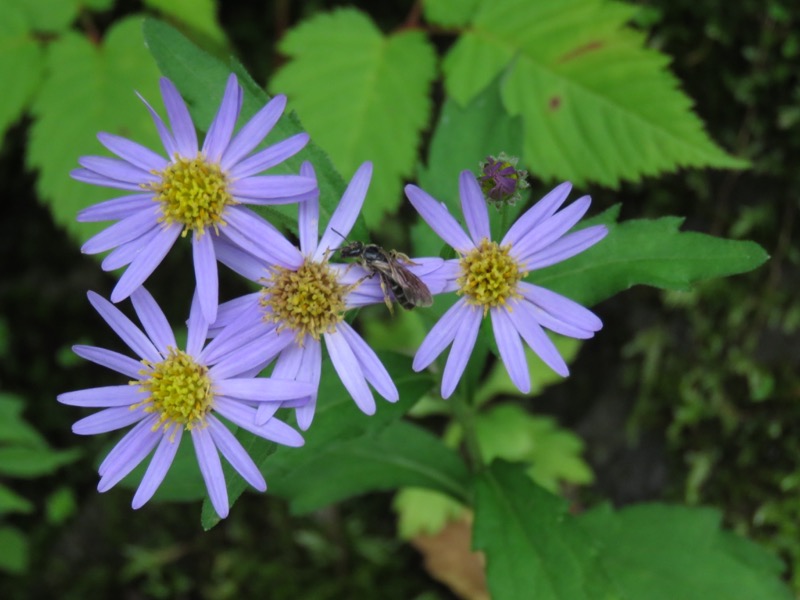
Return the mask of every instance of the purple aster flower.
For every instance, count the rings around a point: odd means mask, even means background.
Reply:
[[[188,322],[188,338],[185,350],[179,350],[173,333],[162,311],[144,287],[139,287],[130,297],[144,329],[144,333],[115,306],[97,294],[89,292],[89,300],[102,317],[138,357],[139,361],[111,350],[89,346],[76,346],[72,349],[81,357],[121,373],[131,379],[128,384],[87,389],[58,395],[58,401],[66,405],[103,409],[74,423],[73,432],[82,435],[99,434],[135,425],[111,451],[99,467],[100,481],[97,489],[103,493],[115,485],[156,449],[131,504],[136,510],[152,497],[169,470],[185,430],[191,436],[201,473],[216,512],[223,518],[229,513],[227,490],[218,451],[249,484],[263,492],[267,487],[260,471],[236,438],[217,416],[221,416],[243,429],[276,443],[296,447],[304,444],[301,435],[275,417],[259,425],[254,424],[257,407],[263,405],[276,408],[285,403],[305,404],[313,390],[307,383],[269,378],[252,378],[253,365],[258,358],[251,348],[245,347],[221,357],[210,344],[203,348],[209,326],[200,309],[198,295],[194,297]]]
[[[475,344],[482,319],[490,315],[499,353],[514,384],[524,393],[530,392],[530,377],[521,340],[525,341],[540,358],[558,374],[568,376],[568,367],[542,327],[566,336],[582,339],[590,338],[603,324],[595,314],[568,298],[523,280],[528,273],[563,261],[591,247],[607,235],[607,227],[598,225],[567,233],[587,212],[591,199],[586,195],[557,213],[572,188],[569,183],[560,184],[521,216],[508,230],[500,243],[491,240],[488,210],[479,184],[471,171],[462,171],[459,180],[459,191],[469,236],[444,206],[417,186],[407,185],[405,189],[407,197],[430,227],[460,254],[460,259],[446,261],[437,274],[447,278],[446,291],[455,291],[462,296],[442,317],[428,334],[415,355],[413,367],[416,371],[424,369],[452,343],[443,374],[441,393],[445,399],[451,395],[462,375]]]
[[[315,187],[314,180],[296,175],[256,175],[296,154],[308,142],[308,134],[301,133],[251,155],[247,156],[266,136],[281,116],[286,103],[285,96],[276,96],[233,136],[234,129],[242,104],[242,90],[234,75],[230,75],[218,112],[200,149],[193,122],[186,105],[172,82],[162,77],[160,85],[171,128],[167,127],[155,110],[143,99],[152,116],[165,150],[166,157],[125,138],[106,133],[98,134],[99,141],[119,158],[88,156],[78,159],[82,167],[70,173],[74,179],[92,184],[125,190],[128,194],[81,210],[77,220],[87,222],[112,220],[117,222],[87,241],[82,248],[83,253],[94,254],[114,249],[102,262],[102,269],[109,271],[128,265],[111,295],[113,303],[125,299],[149,277],[178,238],[192,232],[194,268],[201,306],[208,322],[214,322],[217,307],[218,281],[213,239],[222,238],[278,262],[283,258],[285,240],[276,238],[274,228],[243,206],[296,202],[305,200]]]
[[[265,365],[277,357],[272,376],[308,382],[317,388],[320,379],[323,339],[333,365],[347,390],[364,413],[372,415],[377,408],[370,386],[389,402],[398,401],[398,391],[390,376],[374,352],[351,326],[342,319],[348,309],[383,302],[384,296],[378,277],[371,277],[358,264],[338,264],[329,262],[332,254],[345,240],[356,220],[364,201],[372,172],[372,164],[367,162],[356,171],[320,240],[318,236],[319,218],[319,199],[315,197],[299,205],[299,249],[292,247],[294,252],[287,264],[269,264],[220,239],[215,241],[217,255],[221,262],[263,286],[258,292],[233,300],[221,306],[215,328],[219,332],[213,343],[233,349],[243,344],[260,344]],[[444,289],[445,280],[436,277],[436,271],[443,262],[440,258],[415,259],[409,268],[435,293]],[[298,426],[304,430],[310,426],[316,405],[316,391],[308,404],[297,408]],[[308,162],[301,167],[301,174],[314,178],[314,170]],[[257,415],[257,424],[269,415],[269,407],[264,406]]]

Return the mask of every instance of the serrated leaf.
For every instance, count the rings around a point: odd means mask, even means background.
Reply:
[[[145,39],[163,74],[173,81],[188,104],[196,126],[203,130],[207,129],[217,111],[228,75],[235,71],[244,90],[239,126],[246,122],[268,101],[269,97],[255,82],[239,63],[232,61],[229,65],[202,50],[169,25],[154,19],[146,19],[144,25]],[[315,168],[320,190],[320,222],[326,224],[346,187],[341,175],[333,167],[328,157],[313,140],[298,154],[270,170],[270,173],[297,173],[303,160],[309,160]],[[252,207],[260,214],[275,224],[297,232],[297,206],[291,205]],[[259,148],[284,139],[305,130],[293,113],[282,117]],[[363,219],[359,217],[353,229],[352,235],[354,239],[365,239],[367,234]],[[374,190],[368,193],[367,201],[374,196]],[[345,174],[349,177],[354,171]]]
[[[480,1],[481,0],[425,0],[422,4],[424,16],[428,22],[445,27],[458,27],[466,25],[475,11]]]
[[[597,547],[581,528],[576,526],[567,511],[565,502],[532,483],[521,467],[497,461],[476,479],[475,518],[473,529],[473,547],[486,553],[488,585],[493,599],[498,600],[533,598],[539,600],[556,600],[621,599],[599,563]]]
[[[29,560],[29,545],[28,540],[23,532],[16,528],[12,527],[0,527],[0,570],[12,573],[22,573],[27,568]]]
[[[749,163],[726,154],[708,137],[699,118],[691,111],[691,100],[679,90],[679,81],[667,70],[668,56],[644,46],[646,36],[626,26],[637,8],[631,5],[601,0],[499,0],[481,3],[469,29],[460,37],[444,61],[446,90],[463,105],[501,74],[503,103],[511,115],[522,115],[525,130],[524,157],[532,172],[546,180],[594,181],[614,188],[621,180],[638,181],[643,175],[653,175],[683,167],[745,168]]]
[[[270,490],[276,487],[280,489],[280,478],[287,478],[321,456],[350,443],[356,444],[359,439],[370,439],[405,414],[421,395],[432,386],[428,374],[412,372],[409,358],[396,354],[380,353],[379,357],[398,388],[400,399],[397,403],[389,403],[378,399],[377,412],[371,416],[363,415],[345,389],[327,357],[323,361],[323,369],[314,421],[308,431],[304,433],[305,445],[300,448],[282,447],[250,435],[246,448],[256,463],[261,466]],[[227,477],[230,503],[233,504],[247,486],[237,473]],[[202,526],[208,530],[219,522],[219,517],[206,499],[202,513]],[[315,472],[310,476],[315,481],[325,477],[325,473]]]
[[[363,207],[368,226],[377,226],[385,213],[395,211],[402,198],[400,186],[403,178],[412,176],[421,130],[427,122],[431,108],[428,92],[435,73],[436,57],[433,48],[421,32],[404,30],[386,36],[362,13],[353,9],[341,9],[331,13],[317,15],[288,32],[280,44],[280,50],[292,58],[274,77],[269,86],[273,93],[285,92],[314,140],[327,151],[340,173],[352,173],[364,160],[372,160],[375,165],[370,196]]]
[[[622,593],[629,598],[646,598],[650,600],[706,600],[714,598],[729,600],[790,600],[793,596],[780,579],[781,562],[753,543],[720,529],[720,513],[711,509],[648,504],[629,507],[614,514],[609,507],[601,507],[577,518],[578,525],[603,546],[599,559]]]
[[[598,218],[586,221],[584,225],[606,222],[610,232],[606,238],[588,250],[564,262],[532,273],[529,278],[532,282],[562,294],[584,305],[592,305],[618,292],[639,284],[674,290],[686,290],[696,281],[747,272],[764,263],[768,258],[766,252],[755,242],[723,239],[700,233],[678,231],[684,219],[677,217],[665,217],[654,220],[632,220],[617,224],[618,207],[607,211]]]
[[[78,156],[100,153],[101,147],[95,136],[101,130],[131,138],[149,147],[159,147],[160,143],[148,112],[136,96],[135,91],[152,100],[158,99],[158,71],[144,47],[139,18],[131,17],[118,22],[108,30],[101,44],[94,44],[86,38],[72,33],[67,33],[49,45],[47,55],[47,75],[33,106],[35,120],[31,127],[27,158],[28,166],[39,170],[37,189],[40,198],[49,205],[54,220],[68,231],[75,240],[83,241],[108,225],[104,224],[77,223],[74,218],[78,210],[100,201],[112,198],[117,191],[77,182],[69,178],[68,173],[77,166]]]
[[[412,487],[400,490],[396,495],[392,503],[393,508],[398,515],[398,534],[401,539],[409,540],[419,535],[435,535],[449,522],[461,517],[467,510],[464,505],[444,494],[429,489]]]
[[[186,25],[197,33],[206,37],[216,43],[222,45],[226,44],[226,36],[217,19],[217,4],[215,0],[144,0],[145,5],[162,13]]]
[[[17,4],[7,4],[0,7],[0,54],[3,58],[0,62],[0,79],[3,83],[3,90],[0,94],[0,139],[4,136],[6,129],[19,118],[31,99],[32,95],[41,82],[44,61],[42,49],[35,38],[27,17]]]

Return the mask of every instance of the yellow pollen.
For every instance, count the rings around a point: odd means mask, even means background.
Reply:
[[[457,293],[465,295],[469,304],[483,307],[484,316],[492,307],[505,306],[509,299],[522,297],[517,288],[517,284],[528,273],[509,255],[510,245],[500,246],[497,243],[484,238],[479,245],[460,259],[461,275],[457,281],[459,288]]]
[[[198,426],[205,426],[205,417],[210,410],[214,396],[207,366],[198,364],[189,354],[170,346],[168,356],[160,362],[154,364],[146,360],[141,361],[146,367],[139,371],[143,378],[130,383],[138,386],[150,394],[147,399],[130,407],[133,409],[142,406],[147,413],[159,413],[159,418],[152,431],[162,428],[166,432],[173,428],[183,427],[190,430]]]
[[[220,225],[226,225],[222,217],[225,206],[236,203],[228,190],[228,179],[218,164],[208,162],[201,154],[192,160],[178,156],[162,171],[154,173],[160,176],[160,181],[142,186],[156,193],[155,200],[161,204],[162,214],[160,221],[170,224],[177,222],[183,225],[182,237],[192,229],[198,237],[204,234],[206,228],[211,227],[217,232]]]
[[[323,333],[334,331],[338,323],[342,320],[345,309],[345,297],[356,285],[342,285],[338,280],[336,272],[329,267],[326,259],[318,263],[307,258],[297,270],[275,267],[270,278],[265,281],[261,293],[260,303],[266,310],[264,314],[265,320],[279,324],[278,331],[289,328],[295,332],[297,341],[301,343],[307,333],[318,341]]]

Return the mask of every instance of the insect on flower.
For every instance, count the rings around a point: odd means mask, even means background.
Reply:
[[[427,307],[431,305],[433,301],[431,292],[425,283],[404,265],[416,265],[407,255],[394,250],[388,251],[375,244],[352,241],[337,249],[342,258],[356,258],[358,262],[368,273],[367,277],[379,276],[381,288],[384,294],[384,299],[389,311],[393,313],[392,301],[387,288],[391,289],[396,300],[403,308],[410,310],[417,306]]]

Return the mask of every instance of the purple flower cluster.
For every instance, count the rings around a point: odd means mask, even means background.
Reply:
[[[90,291],[89,301],[138,358],[91,346],[74,346],[77,355],[128,377],[128,384],[63,393],[57,399],[64,404],[100,410],[74,424],[76,434],[93,435],[132,426],[101,464],[98,491],[107,491],[152,454],[132,504],[137,509],[151,498],[169,470],[184,432],[189,432],[212,505],[222,518],[229,512],[220,454],[258,491],[267,487],[256,464],[219,417],[260,437],[287,446],[302,446],[303,436],[275,416],[279,408],[294,408],[299,429],[308,430],[315,413],[324,347],[342,383],[362,411],[369,415],[377,411],[373,391],[390,403],[399,400],[398,388],[374,351],[343,318],[348,310],[383,302],[391,293],[384,279],[360,264],[341,264],[331,260],[352,229],[364,203],[373,172],[369,161],[359,166],[320,236],[319,190],[313,166],[305,162],[297,175],[261,174],[298,153],[309,140],[303,133],[254,152],[282,115],[287,99],[277,95],[234,134],[244,95],[234,75],[230,76],[218,111],[201,146],[185,102],[169,79],[160,80],[168,125],[146,101],[163,146],[163,155],[123,138],[101,132],[99,141],[119,158],[85,156],[71,176],[83,182],[124,190],[126,194],[80,211],[79,221],[116,221],[83,245],[84,253],[109,252],[102,261],[104,271],[126,267],[110,297],[113,303],[130,298],[142,329],[108,301]],[[458,254],[458,259],[412,258],[404,267],[434,294],[454,292],[462,296],[431,330],[415,356],[413,369],[424,369],[452,344],[444,369],[441,393],[446,398],[453,392],[468,362],[482,319],[489,314],[502,361],[519,390],[528,392],[530,383],[522,340],[559,374],[567,375],[567,366],[542,328],[576,338],[590,338],[602,325],[594,314],[569,299],[522,280],[529,272],[565,260],[598,242],[608,233],[602,225],[569,232],[589,208],[588,196],[559,211],[569,192],[569,183],[559,186],[520,217],[499,243],[491,240],[486,200],[476,177],[466,170],[460,176],[460,191],[468,235],[442,205],[415,185],[406,186],[407,197],[423,218]],[[196,286],[188,321],[188,340],[181,351],[161,309],[143,285],[180,236],[191,238]],[[246,205],[298,203],[299,248]],[[217,261],[259,285],[258,291],[219,305]],[[498,167],[481,183],[510,190],[507,169]],[[270,377],[258,376],[271,363]]]

